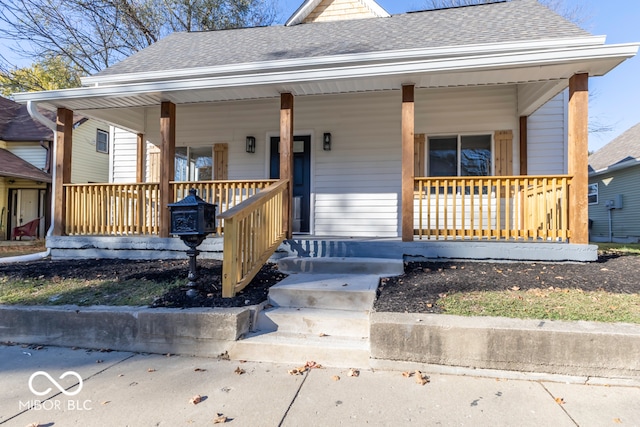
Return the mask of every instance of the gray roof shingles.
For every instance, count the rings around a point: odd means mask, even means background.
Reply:
[[[640,123],[638,123],[597,151],[589,157],[589,165],[593,170],[597,171],[616,164],[626,160],[636,159],[640,159]]]
[[[394,50],[467,45],[485,43],[579,37],[592,35],[533,0],[515,0],[510,2],[392,15],[392,17],[302,24],[290,27],[275,26],[193,33],[173,33],[155,44],[96,74],[100,76],[217,66],[285,59],[296,59],[354,53],[380,52]]]

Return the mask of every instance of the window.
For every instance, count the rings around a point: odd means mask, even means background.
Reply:
[[[588,204],[591,205],[598,204],[598,183],[588,184]]]
[[[492,135],[457,135],[459,136],[435,137],[428,138],[428,151],[427,158],[429,176],[490,176],[492,173]]]
[[[213,168],[212,147],[176,147],[175,152],[175,181],[208,181],[213,179]]]
[[[99,152],[104,153],[108,153],[109,145],[109,133],[103,130],[97,129],[96,144],[96,151]]]

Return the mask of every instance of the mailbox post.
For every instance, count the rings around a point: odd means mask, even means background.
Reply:
[[[215,214],[217,205],[206,202],[197,195],[197,190],[191,189],[188,196],[182,200],[168,205],[171,215],[170,234],[178,236],[190,248],[186,251],[189,258],[188,289],[186,293],[188,297],[193,297],[197,295],[197,282],[198,278],[197,271],[196,258],[200,252],[196,249],[204,240],[208,234],[215,232]]]

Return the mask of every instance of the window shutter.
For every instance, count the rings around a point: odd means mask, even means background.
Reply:
[[[425,134],[415,134],[414,139],[414,145],[415,143],[414,152],[414,177],[425,177],[425,148],[426,142]]]
[[[160,150],[155,146],[148,150],[148,165],[147,172],[148,170],[147,182],[151,182],[156,183],[160,181]]]
[[[494,140],[495,148],[495,176],[513,176],[513,130],[503,130],[495,132]]]
[[[220,143],[218,144],[214,144],[214,180],[228,180],[228,144],[224,143]]]

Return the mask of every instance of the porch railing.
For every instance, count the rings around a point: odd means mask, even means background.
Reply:
[[[133,235],[158,234],[159,218],[159,183],[147,183],[145,184],[64,184],[64,190],[66,194],[66,235]]]
[[[218,219],[225,221],[225,227],[223,247],[222,297],[232,297],[249,283],[277,248],[284,241],[286,234],[284,229],[283,214],[283,200],[288,188],[288,180],[280,180],[253,197],[219,215]]]
[[[157,235],[159,231],[159,183],[145,183],[143,184],[65,184],[66,200],[66,235]],[[277,180],[236,181],[171,182],[175,201],[185,198],[190,188],[196,188],[200,196],[208,202],[218,204],[218,212],[223,212],[249,198]],[[217,232],[221,235],[224,225],[223,221],[219,221]]]
[[[188,182],[171,182],[174,195],[174,200],[178,201],[187,196],[191,188],[195,188],[202,199],[209,203],[216,204],[218,213],[222,213],[250,198],[278,180],[243,180],[241,181],[210,181]],[[224,220],[220,219],[217,223],[217,234],[221,235],[224,228]]]
[[[465,177],[415,178],[414,224],[418,225],[414,233],[419,239],[451,240],[460,239],[517,240],[543,240],[566,241],[571,236],[568,222],[569,196],[571,177],[564,175],[552,176]]]

